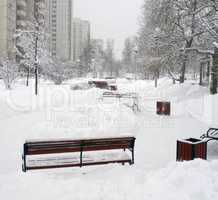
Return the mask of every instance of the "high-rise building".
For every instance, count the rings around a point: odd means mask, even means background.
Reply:
[[[60,58],[64,60],[70,60],[71,58],[71,50],[72,52],[71,45],[72,26],[73,14],[73,0],[49,0],[49,22],[50,42],[50,50],[52,54],[52,56]]]
[[[16,2],[16,28],[20,30],[25,30],[30,28],[32,31],[34,28],[34,22],[36,19],[39,23],[44,20],[43,25],[47,26],[48,22],[47,15],[48,17],[47,8],[47,4],[48,4],[46,0],[15,0]],[[44,19],[40,21],[39,18],[43,18]],[[30,27],[28,27],[28,23]],[[40,13],[39,11],[40,8]],[[45,21],[45,25],[44,23]]]
[[[12,0],[0,0],[0,55],[10,55],[14,50],[14,35],[16,27],[16,1]]]
[[[78,19],[80,18],[74,18],[73,21],[73,27],[72,38],[71,43],[73,51],[71,53],[71,59],[75,61],[79,60],[81,55],[82,55],[84,48],[87,48],[90,43],[90,25],[89,21]]]
[[[27,10],[27,0],[17,0],[16,15],[17,20],[16,21],[16,25],[17,29],[25,29],[26,27]]]
[[[27,20],[33,20],[34,16],[34,10],[35,0],[25,0],[27,4],[26,8],[27,14]]]
[[[25,35],[25,31],[34,34],[34,31],[36,31],[36,23],[34,22],[38,22],[39,31],[43,32],[46,27],[47,22],[46,5],[46,0],[15,0],[16,2],[16,28],[21,34]],[[16,46],[18,51],[19,49],[19,54],[16,55],[16,60],[19,64],[21,61],[21,67],[22,65],[23,55],[25,55],[25,51],[23,45],[23,39],[22,37],[18,37],[17,39],[16,37]]]
[[[48,0],[49,14],[49,21],[50,43],[50,51],[53,56],[64,60],[68,60],[77,61],[80,57],[84,48],[87,47],[90,41],[90,22],[76,18],[73,18],[73,0]]]
[[[0,0],[0,54],[12,51],[13,48],[15,43],[15,39],[14,36],[16,29],[20,29],[23,30],[27,28],[27,21],[31,22],[33,25],[34,15],[34,9],[35,3],[41,2],[39,3],[45,3],[45,0]]]

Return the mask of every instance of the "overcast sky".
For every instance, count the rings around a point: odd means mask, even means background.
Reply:
[[[144,0],[74,0],[74,16],[89,20],[91,24],[91,32],[92,38],[99,38],[104,39],[111,38],[115,39],[115,48],[116,56],[120,58],[122,50],[123,46],[123,43],[126,37],[134,35],[138,29],[138,21],[140,13],[140,10]]]

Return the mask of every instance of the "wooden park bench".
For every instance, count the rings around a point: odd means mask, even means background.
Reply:
[[[119,99],[119,101],[122,99],[131,99],[132,101],[132,105],[125,104],[126,106],[131,108],[134,111],[139,111],[138,100],[138,94],[136,93],[125,93],[109,92],[104,92],[102,95],[101,99],[103,102],[104,98],[114,98]]]
[[[116,137],[112,138],[99,138],[93,139],[71,140],[66,140],[30,141],[25,142],[23,146],[23,154],[22,158],[23,160],[22,169],[25,173],[28,170],[46,169],[53,168],[79,167],[90,165],[96,165],[114,163],[119,163],[126,164],[124,163],[134,164],[134,151],[135,137]],[[105,156],[98,156],[100,153]],[[125,152],[127,148],[130,152]]]
[[[97,88],[104,89],[108,89],[108,82],[105,80],[92,80],[88,81],[88,84],[91,86],[95,86]]]
[[[117,85],[115,84],[111,84],[106,80],[91,80],[89,81],[88,82],[89,86],[93,86],[97,88],[110,90],[112,91],[116,91],[117,89]]]
[[[104,99],[102,98],[119,98],[120,99],[121,98],[121,94],[116,92],[104,92],[102,95],[101,101],[102,100]]]

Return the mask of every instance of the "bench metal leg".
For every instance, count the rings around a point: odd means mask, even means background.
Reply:
[[[134,164],[134,159],[135,161],[134,154],[134,147],[132,150],[132,164]]]
[[[26,156],[24,155],[22,155],[22,171],[25,172],[26,172]]]
[[[27,171],[26,164],[26,157],[27,147],[26,142],[23,146],[23,150],[22,159],[23,163],[22,164],[22,171],[25,172]]]
[[[83,148],[81,148],[80,155],[80,167],[82,167],[83,163],[82,162],[83,152]]]

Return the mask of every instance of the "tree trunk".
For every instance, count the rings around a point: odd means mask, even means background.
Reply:
[[[212,95],[215,94],[217,94],[218,78],[218,48],[215,48],[215,52],[213,56],[213,63],[211,71],[211,79],[210,92]]]
[[[207,68],[206,79],[208,86],[210,82],[210,61],[207,62]]]
[[[185,79],[186,68],[188,57],[186,54],[186,52],[184,52],[184,53],[183,57],[184,55],[183,62],[181,71],[180,82],[180,83],[184,83]],[[193,40],[193,38],[191,39],[190,40],[186,42],[186,48],[191,48]]]
[[[110,67],[110,75],[112,78],[113,74],[113,66],[111,62]]]
[[[184,83],[185,81],[186,66],[187,62],[187,55],[184,55],[182,66],[180,79],[180,83]]]
[[[11,84],[9,78],[7,78],[5,80],[4,79],[5,87],[7,90],[11,90]]]
[[[37,62],[38,50],[38,36],[36,36],[35,41],[35,53],[34,58],[35,56],[34,60],[35,60],[34,66],[35,64],[35,95],[38,95],[38,62],[37,64],[38,60]]]
[[[11,90],[11,85],[9,84],[7,84],[6,87],[7,90]]]
[[[158,84],[159,72],[159,70],[157,68],[154,73],[155,84],[155,88],[157,88]]]
[[[26,83],[27,88],[29,85],[29,79],[30,71],[30,67],[28,66],[27,76]]]
[[[181,74],[180,79],[180,83],[184,83],[185,79],[186,66],[186,62],[185,58],[184,58],[182,66]]]
[[[200,73],[199,71],[200,75],[199,84],[201,87],[203,84],[203,70],[204,64],[202,63],[200,63]]]

